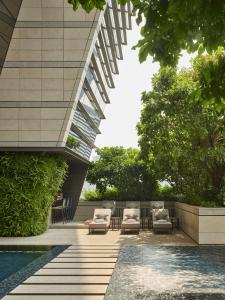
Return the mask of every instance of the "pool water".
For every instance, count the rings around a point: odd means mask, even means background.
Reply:
[[[118,261],[111,280],[107,290],[105,300],[113,300],[117,299],[124,300],[138,300],[142,299],[149,300],[173,300],[177,299],[186,300],[220,300],[225,299],[225,247],[172,247],[160,246],[140,245],[138,246],[126,246],[121,250]]]
[[[6,295],[25,280],[28,278],[67,248],[67,246],[54,246],[56,247],[48,246],[0,246],[0,299]]]
[[[1,251],[0,249],[0,282],[7,278],[21,269],[26,266],[34,260],[45,253],[45,251],[5,251]]]

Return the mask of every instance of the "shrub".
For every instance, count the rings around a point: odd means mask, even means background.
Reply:
[[[75,149],[79,147],[80,146],[80,142],[75,138],[71,136],[68,136],[66,144],[66,146],[70,148],[71,149]]]
[[[153,200],[166,201],[177,201],[179,200],[179,196],[175,193],[174,188],[170,186],[158,186],[158,188],[155,193],[153,197]]]
[[[111,200],[121,200],[120,197],[120,195],[117,189],[113,188],[108,188],[105,192],[101,192],[97,190],[85,190],[84,193],[84,201],[94,201]]]
[[[1,199],[0,212],[0,236],[29,236],[41,234],[48,228],[48,217],[50,208],[54,200],[54,196],[59,190],[63,183],[67,169],[67,164],[61,155],[57,155],[17,153],[8,153],[0,156],[0,195]]]
[[[87,201],[94,201],[103,200],[98,198],[101,196],[99,194],[96,190],[88,190],[88,189],[84,191],[82,200]]]

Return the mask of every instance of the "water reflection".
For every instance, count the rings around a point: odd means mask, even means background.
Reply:
[[[225,299],[225,249],[222,247],[160,247],[144,245],[138,246],[126,246],[122,250],[105,298],[107,300],[113,300],[117,299],[122,300],[130,300],[147,299],[151,300],[196,299],[204,299],[209,300]]]

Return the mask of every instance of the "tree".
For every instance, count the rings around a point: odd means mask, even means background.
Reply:
[[[139,157],[139,150],[130,148],[128,149],[121,147],[105,147],[101,149],[97,149],[97,154],[99,155],[99,159],[91,164],[89,171],[88,169],[87,181],[92,184],[96,185],[96,189],[102,193],[104,193],[108,188],[112,187],[117,189],[121,197],[121,198],[138,200],[143,199],[149,199],[156,187],[156,183],[150,172],[146,167],[143,161]]]
[[[176,65],[183,49],[192,52],[198,51],[202,53],[206,50],[209,54],[220,46],[225,46],[225,0],[135,0],[131,0],[135,12],[137,17],[136,21],[139,26],[143,20],[144,24],[141,29],[142,39],[136,44],[139,49],[139,57],[141,62],[145,60],[149,54],[155,61],[159,61],[162,66],[169,65]],[[88,13],[94,8],[103,9],[107,2],[106,0],[68,0],[75,10],[81,5]],[[118,3],[124,5],[128,0],[118,0]]]
[[[193,67],[195,75],[195,81],[197,82],[197,86],[195,90],[195,97],[197,101],[201,101],[204,105],[213,107],[219,111],[223,111],[225,107],[225,52],[223,48],[220,48],[214,53],[210,55],[202,55],[195,59]]]
[[[224,196],[225,178],[225,118],[224,111],[217,111],[202,105],[202,103],[195,100],[196,94],[196,88],[201,87],[201,83],[197,80],[202,77],[196,73],[196,69],[177,71],[170,67],[164,67],[153,77],[153,87],[151,92],[142,94],[143,109],[141,116],[141,120],[138,126],[138,133],[140,137],[141,155],[142,158],[152,171],[157,180],[167,180],[175,187],[177,191],[183,193],[190,200],[204,200],[213,203],[214,201],[221,204]],[[201,94],[204,90],[204,86],[200,91]]]

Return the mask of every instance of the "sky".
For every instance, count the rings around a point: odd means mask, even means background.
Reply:
[[[101,133],[97,136],[95,144],[97,147],[112,146],[138,147],[138,138],[136,129],[136,125],[140,119],[141,107],[141,95],[143,91],[149,91],[151,88],[151,79],[154,73],[156,73],[159,69],[159,63],[153,63],[151,58],[149,57],[146,62],[140,64],[138,58],[138,50],[133,50],[131,49],[137,42],[140,38],[139,30],[133,18],[133,29],[128,32],[128,45],[124,46],[123,47],[124,60],[118,61],[119,75],[114,75],[115,88],[110,90],[109,93],[111,103],[106,105],[105,113],[106,119],[101,122],[100,128]],[[190,66],[190,55],[184,54],[179,63],[179,67],[186,67]],[[95,157],[95,152],[93,152],[91,157]]]

